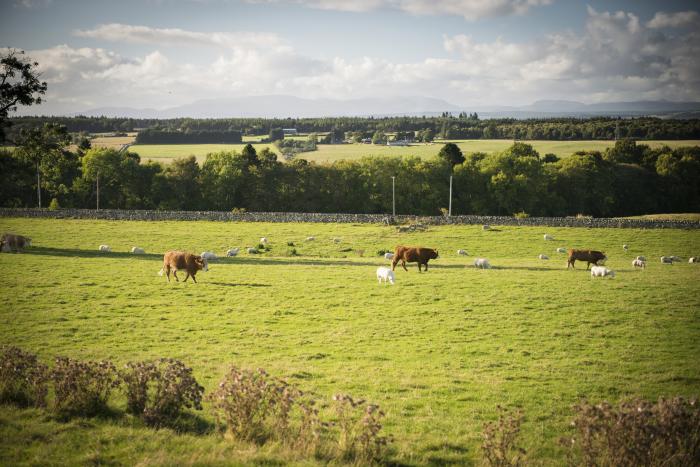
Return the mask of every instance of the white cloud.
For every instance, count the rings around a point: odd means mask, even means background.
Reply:
[[[653,29],[666,28],[677,28],[700,24],[700,15],[695,11],[685,11],[683,12],[670,13],[664,12],[657,12],[653,18],[647,24],[648,27]]]
[[[553,0],[404,0],[287,0],[287,1],[311,8],[352,12],[364,12],[382,9],[389,9],[402,11],[414,15],[448,15],[461,16],[469,20],[476,20],[482,18],[525,14],[530,8],[552,4]],[[284,0],[246,0],[250,3],[278,3]]]

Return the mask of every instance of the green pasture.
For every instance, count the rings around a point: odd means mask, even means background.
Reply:
[[[329,162],[344,159],[357,159],[367,156],[417,156],[423,158],[435,157],[446,140],[432,143],[418,143],[405,147],[394,147],[383,145],[353,144],[329,145],[318,145],[318,151],[304,153],[300,156],[310,161]],[[157,160],[166,162],[176,158],[194,155],[202,163],[208,153],[226,150],[241,151],[245,144],[194,144],[172,145],[132,145],[129,150],[137,153],[145,160]],[[552,153],[560,157],[566,157],[577,151],[584,150],[595,150],[602,151],[614,145],[614,141],[539,141],[522,141],[532,145],[541,155]],[[464,153],[501,151],[513,144],[513,140],[454,140]],[[640,141],[639,144],[646,144],[652,147],[659,147],[665,145],[672,147],[700,145],[700,140],[660,140],[656,141]],[[279,155],[280,153],[274,145],[257,143],[253,146],[259,151],[267,146]]]
[[[129,361],[167,356],[183,360],[208,392],[214,389],[229,364],[264,369],[328,401],[334,393],[346,393],[378,403],[386,413],[384,431],[395,438],[386,459],[397,465],[479,464],[482,424],[495,418],[497,404],[525,411],[522,440],[530,464],[563,465],[566,455],[556,441],[570,430],[571,405],[582,399],[617,401],[627,397],[698,396],[700,385],[700,265],[687,263],[688,257],[700,254],[700,230],[503,227],[483,232],[480,226],[431,226],[426,232],[398,233],[395,228],[381,225],[55,220],[0,218],[0,229],[31,236],[34,246],[21,254],[1,254],[0,344],[13,344],[38,354],[47,363],[57,354],[83,359],[110,359],[120,366]],[[229,440],[208,428],[177,433],[169,429],[151,430],[124,413],[125,402],[120,396],[111,401],[116,411],[112,417],[59,421],[43,410],[0,407],[0,465],[92,464],[161,465],[315,462],[298,458],[281,444],[259,446]],[[212,251],[222,256],[229,247],[242,247],[239,257],[212,261],[209,273],[198,273],[199,283],[170,283],[157,275],[165,250]],[[375,268],[388,263],[376,252],[399,244],[437,247],[441,257],[431,262],[428,273],[419,273],[414,263],[407,272],[397,269],[395,286],[377,284]],[[592,280],[584,265],[569,271],[556,247],[579,247],[605,250],[617,277]],[[258,255],[245,254],[244,246],[255,246],[263,235],[270,240],[271,251]],[[477,270],[470,266],[476,256],[488,258],[495,269]],[[647,270],[634,270],[630,263],[636,255],[648,256]],[[679,255],[685,262],[662,266],[660,255]],[[209,427],[214,421],[206,403],[199,426]],[[146,256],[129,255],[132,245],[146,249]],[[98,253],[99,244],[110,244],[113,253]],[[467,258],[455,255],[459,248],[467,249]],[[536,258],[540,252],[552,257],[548,262]],[[299,256],[288,256],[291,241]],[[557,240],[543,241],[544,232]]]

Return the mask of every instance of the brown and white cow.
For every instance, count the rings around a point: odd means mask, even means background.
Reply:
[[[604,264],[608,257],[603,252],[592,250],[587,250],[569,249],[568,253],[567,270],[570,267],[575,269],[574,264],[576,260],[583,261],[587,261],[587,266],[586,270],[588,270],[591,264],[598,266]]]
[[[424,265],[427,272],[428,268],[428,260],[438,258],[438,251],[433,249],[420,247],[413,247],[397,246],[395,250],[392,262],[392,272],[400,260],[402,266],[407,272],[406,263],[417,262],[418,264],[419,272],[421,272],[421,266]]]
[[[25,236],[8,233],[4,233],[0,239],[0,251],[5,252],[9,252],[14,251],[18,253],[24,248],[31,246],[31,239]]]
[[[161,277],[165,271],[169,283],[170,279],[170,273],[172,269],[176,281],[180,281],[176,274],[177,270],[185,270],[187,274],[184,280],[186,282],[187,278],[191,276],[194,282],[197,282],[195,277],[198,270],[208,271],[208,263],[206,259],[188,252],[176,251],[169,251],[164,254],[163,263],[163,268],[158,272]]]

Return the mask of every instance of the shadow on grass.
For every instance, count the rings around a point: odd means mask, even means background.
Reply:
[[[108,253],[95,250],[69,249],[40,247],[31,247],[23,252],[22,254],[45,256],[72,257],[89,258],[129,259],[148,260],[162,260],[163,254],[143,254],[139,255],[128,252],[112,252]]]
[[[156,426],[152,426],[152,428],[165,428],[170,429],[180,434],[205,435],[212,433],[216,430],[215,424],[194,413],[186,412],[182,412],[176,419],[162,423]]]
[[[219,286],[236,287],[271,287],[271,284],[249,283],[234,283],[214,282],[208,282],[206,283]]]
[[[467,456],[469,450],[464,446],[455,443],[443,442],[444,443],[432,444],[423,450],[427,455],[426,459],[429,465],[473,465],[473,463]]]

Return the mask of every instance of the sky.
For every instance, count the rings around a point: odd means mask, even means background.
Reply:
[[[169,108],[202,99],[272,95],[342,99],[414,96],[438,98],[467,109],[471,107],[528,105],[538,100],[573,100],[586,103],[647,100],[700,101],[700,1],[589,0],[225,0],[0,0],[0,47],[21,49],[35,62],[49,87],[41,108],[25,108],[19,113],[66,114],[104,107]]]

